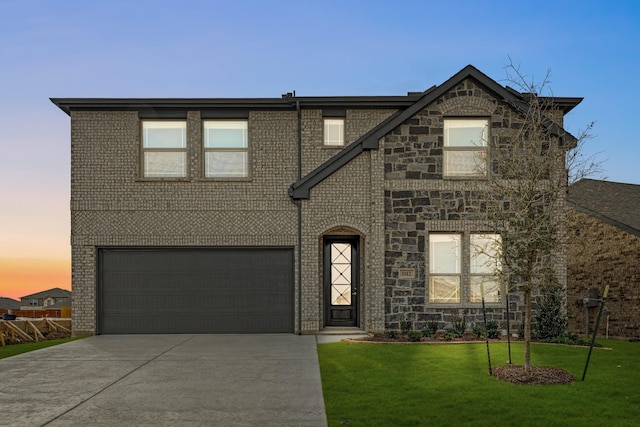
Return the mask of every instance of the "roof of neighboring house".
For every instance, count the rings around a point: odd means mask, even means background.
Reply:
[[[588,179],[583,179],[568,187],[567,198],[567,205],[636,236],[640,236],[640,185]]]
[[[16,300],[10,298],[4,297],[0,297],[0,309],[7,310],[19,310],[21,306],[20,302]]]
[[[58,288],[54,288],[47,290],[33,294],[22,296],[21,299],[30,298],[39,298],[37,299],[50,297],[57,298],[70,298],[72,294],[70,291],[64,289]]]

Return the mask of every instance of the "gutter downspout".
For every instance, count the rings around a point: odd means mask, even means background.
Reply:
[[[302,335],[302,294],[301,296],[302,286],[301,284],[302,280],[302,200],[297,200],[298,222],[298,277],[298,335]],[[302,177],[302,139],[301,116],[301,110],[300,101],[296,100],[297,121],[298,153],[298,181],[300,181]]]

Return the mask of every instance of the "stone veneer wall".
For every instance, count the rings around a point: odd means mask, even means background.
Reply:
[[[570,234],[568,250],[568,269],[567,300],[570,331],[583,335],[586,331],[586,315],[585,310],[589,310],[589,333],[593,333],[599,307],[586,309],[576,303],[589,295],[589,288],[598,288],[600,297],[606,284],[610,286],[606,307],[598,333],[603,336],[606,332],[606,316],[609,316],[609,335],[623,337],[640,337],[640,238],[574,209],[568,208],[568,227]]]
[[[456,317],[464,317],[469,328],[484,321],[480,303],[440,304],[428,303],[428,232],[451,232],[462,233],[465,241],[462,254],[464,258],[469,258],[469,233],[489,231],[490,227],[482,218],[480,206],[487,202],[478,198],[476,192],[464,189],[474,183],[456,182],[448,183],[438,180],[414,186],[412,190],[385,191],[385,308],[387,329],[398,329],[402,320],[413,321],[414,329],[421,330],[428,321],[438,321],[441,328],[449,326]],[[517,329],[522,324],[524,307],[522,297],[517,293],[511,293],[510,297],[511,327]],[[505,330],[507,317],[504,303],[487,303],[487,321],[496,320]],[[415,269],[416,275],[414,279],[401,279],[398,270],[403,268]],[[463,285],[461,297],[463,301],[469,297]],[[430,188],[430,190],[417,190],[415,187]],[[469,278],[463,274],[463,283]]]
[[[464,284],[467,278],[463,270],[461,304],[433,304],[428,302],[428,232],[462,233],[464,241],[462,257],[469,259],[469,233],[491,231],[491,225],[485,220],[488,201],[480,196],[488,190],[486,179],[443,179],[443,130],[445,117],[486,117],[490,119],[490,150],[500,147],[513,129],[519,126],[519,118],[508,106],[497,101],[492,95],[470,80],[466,80],[395,129],[384,138],[385,210],[385,328],[397,330],[401,321],[412,320],[414,329],[421,329],[427,321],[438,321],[440,328],[448,327],[455,317],[464,317],[469,328],[482,322],[481,304],[465,302],[468,298]],[[510,302],[511,328],[521,327],[525,303],[521,295],[512,292],[509,297]],[[507,326],[505,303],[487,304],[488,320],[497,320],[503,329]],[[560,253],[554,264],[562,284],[566,278],[563,264],[564,254]],[[397,277],[400,268],[412,268],[416,273],[415,279],[404,279]],[[562,224],[564,199],[560,199],[556,207],[558,221]],[[490,178],[494,178],[497,171],[492,169]],[[503,208],[509,208],[506,202]]]

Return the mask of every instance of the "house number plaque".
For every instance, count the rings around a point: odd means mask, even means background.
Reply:
[[[398,277],[401,279],[415,279],[416,275],[415,273],[415,269],[411,268],[402,268],[398,270],[399,272]]]

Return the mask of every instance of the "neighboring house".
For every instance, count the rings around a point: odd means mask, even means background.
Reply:
[[[10,298],[4,297],[0,297],[0,310],[19,310],[21,305],[19,301]]]
[[[71,306],[72,293],[70,291],[59,288],[53,288],[51,289],[21,297],[21,305],[20,309],[26,310],[31,309],[45,309],[57,307],[64,305]]]
[[[478,193],[495,174],[489,166],[490,149],[511,128],[519,126],[520,114],[527,109],[527,96],[499,84],[469,65],[439,86],[404,96],[302,97],[287,93],[280,98],[210,99],[52,99],[71,119],[71,231],[74,299],[73,320],[74,333],[316,332],[329,327],[359,328],[370,333],[399,328],[399,322],[409,319],[418,330],[430,319],[446,324],[457,315],[465,315],[470,326],[481,319],[473,246],[490,231]],[[562,119],[582,98],[554,98],[553,133],[563,139]],[[506,321],[500,285],[491,288],[487,303],[491,320]],[[522,302],[514,299],[512,309],[516,319],[521,319]],[[564,272],[564,257],[557,259],[557,271]],[[564,209],[558,209],[558,219],[564,218]]]
[[[598,298],[602,297],[605,286],[610,285],[599,333],[615,336],[626,337],[640,337],[640,185],[584,179],[569,187],[567,196],[568,224],[570,234],[567,263],[568,273],[567,295],[570,331],[581,333],[593,333],[598,312]],[[584,302],[589,296],[593,300]]]

